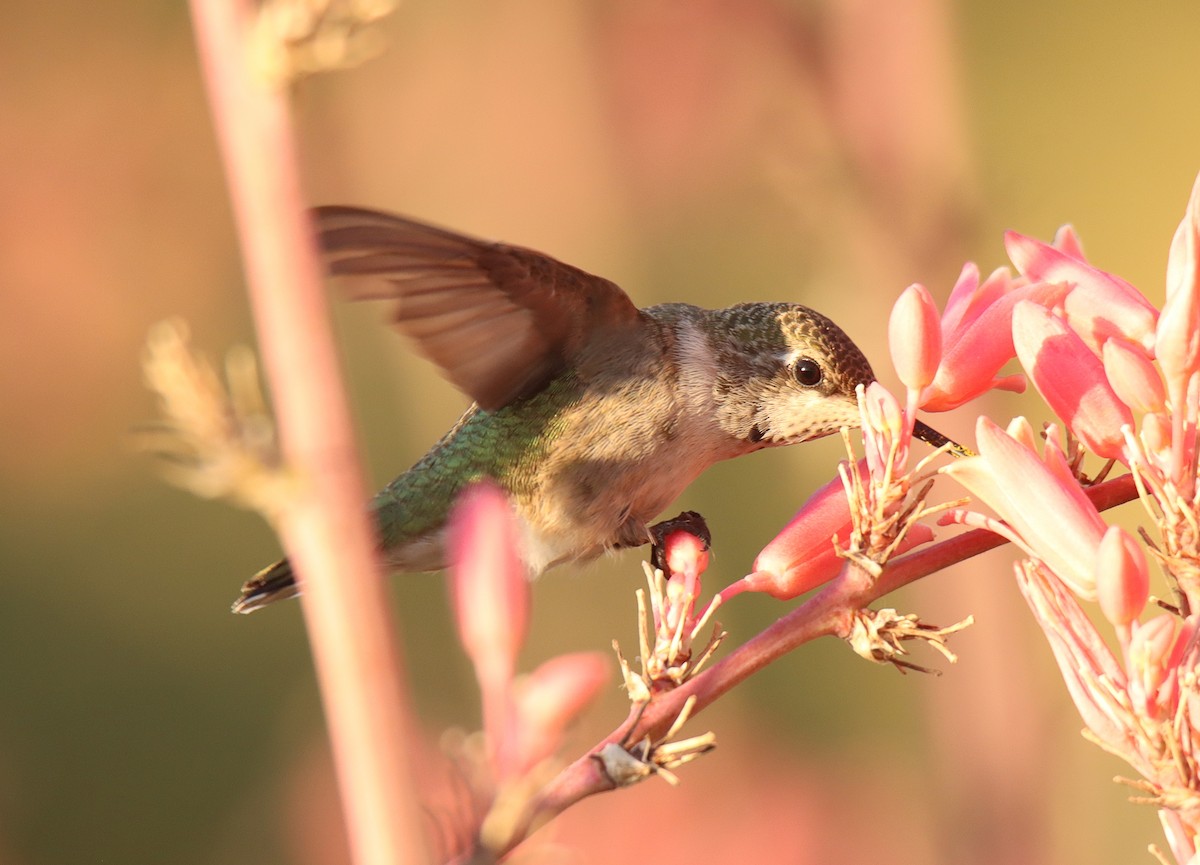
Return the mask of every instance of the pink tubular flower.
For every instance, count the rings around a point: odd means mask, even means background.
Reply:
[[[450,519],[449,532],[451,587],[461,641],[474,667],[481,691],[485,728],[491,745],[497,777],[508,778],[516,772],[513,736],[516,726],[511,688],[518,653],[527,633],[529,590],[526,570],[517,553],[518,543],[517,528],[505,494],[491,481],[482,481],[467,488],[458,498]]]
[[[849,535],[851,520],[845,489],[840,478],[834,478],[811,496],[784,528],[759,554],[753,565],[754,571],[722,592],[723,599],[743,591],[764,592],[780,600],[791,599],[833,578],[840,571],[842,563],[832,540],[835,535],[843,540]],[[865,472],[865,461],[859,463],[859,472]]]
[[[1133,417],[1128,407],[1113,392],[1101,361],[1065,322],[1046,308],[1031,302],[1020,302],[1013,312],[1013,340],[1018,356],[1042,397],[1088,449],[1102,457],[1116,459],[1123,457],[1125,441],[1122,426],[1133,426]]]
[[[1127,626],[1140,615],[1148,599],[1149,589],[1148,565],[1140,546],[1128,533],[1118,526],[1109,526],[1098,548],[1096,563],[1096,585],[1099,604],[1103,613],[1110,623],[1122,627]]]
[[[765,592],[781,600],[791,599],[833,578],[842,570],[842,552],[849,548],[853,555],[883,565],[890,557],[933,539],[932,529],[916,521],[924,514],[910,506],[914,480],[906,465],[912,430],[894,396],[876,382],[859,392],[865,458],[852,465],[844,461],[839,467],[839,476],[815,492],[787,525],[756,557],[753,572],[719,593],[722,601],[744,591]]]
[[[1105,340],[1113,336],[1122,336],[1140,345],[1147,351],[1153,351],[1157,311],[1138,290],[1124,280],[1096,268],[1082,259],[1076,238],[1070,253],[1032,238],[1010,231],[1005,236],[1006,249],[1019,272],[1032,281],[1061,284],[1070,289],[1062,301],[1067,322],[1094,352],[1099,352]]]
[[[946,411],[957,407],[990,389],[1000,389],[1020,392],[1024,390],[1024,377],[1020,375],[998,377],[999,370],[1015,356],[1012,340],[1011,319],[1013,307],[1021,300],[1028,299],[1049,306],[1058,302],[1069,292],[1066,286],[1050,284],[1031,284],[1024,279],[1013,280],[1006,269],[998,269],[981,285],[977,267],[969,262],[964,268],[948,300],[942,320],[942,358],[933,381],[922,396],[921,407],[929,411]]]
[[[1068,690],[1085,724],[1100,740],[1116,747],[1122,747],[1127,741],[1128,724],[1112,691],[1125,689],[1125,673],[1089,618],[1057,578],[1036,562],[1022,561],[1015,566],[1018,586],[1048,640]]]
[[[1097,510],[1074,480],[1060,448],[1048,442],[1043,458],[1007,434],[986,417],[979,417],[976,434],[979,456],[961,459],[942,469],[965,487],[978,499],[993,509],[1008,526],[998,525],[980,517],[980,523],[1008,537],[1042,562],[1080,596],[1095,599],[1094,570],[1097,550],[1107,527]]]

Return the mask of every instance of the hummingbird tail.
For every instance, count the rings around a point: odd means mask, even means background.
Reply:
[[[295,596],[299,593],[291,566],[287,558],[281,560],[261,570],[243,585],[240,596],[232,606],[232,612],[243,614],[251,613],[275,601]]]

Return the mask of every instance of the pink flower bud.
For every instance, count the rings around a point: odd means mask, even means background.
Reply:
[[[664,626],[673,632],[681,620],[686,622],[693,617],[695,604],[701,590],[700,576],[707,567],[710,556],[709,546],[703,539],[686,530],[678,529],[668,533],[662,540],[664,550],[663,557],[668,575],[666,587],[665,603],[662,609],[655,608],[656,626]]]
[[[1142,422],[1140,437],[1147,452],[1161,464],[1165,464],[1169,458],[1171,447],[1172,425],[1169,416],[1161,412],[1145,415]]]
[[[909,391],[918,393],[933,381],[941,358],[942,340],[938,311],[928,290],[920,284],[913,284],[902,293],[894,305],[889,322],[889,344],[893,364],[901,381]]]
[[[482,481],[468,487],[458,498],[449,521],[450,568],[457,621],[463,645],[477,668],[499,666],[510,670],[525,639],[528,619],[529,588],[526,570],[519,556],[517,526],[504,492],[491,481]]]
[[[461,492],[450,517],[448,532],[451,586],[460,638],[474,666],[481,693],[484,722],[496,775],[506,777],[514,771],[514,720],[511,687],[517,656],[525,638],[528,618],[529,589],[526,570],[519,556],[517,527],[505,494],[492,481],[481,481]]]
[[[1118,337],[1114,337],[1105,342],[1103,349],[1103,362],[1105,373],[1114,392],[1125,404],[1135,411],[1142,413],[1162,411],[1165,405],[1165,394],[1162,379],[1157,369],[1141,348],[1135,344]]]
[[[1115,395],[1105,374],[1103,364],[1064,321],[1039,304],[1023,301],[1016,306],[1013,317],[1013,337],[1018,356],[1039,392],[1055,413],[1065,421],[1072,432],[1092,452],[1106,458],[1121,458],[1124,453],[1123,425],[1133,425],[1133,419],[1128,407]]]
[[[514,767],[517,775],[523,775],[559,748],[567,728],[597,696],[610,679],[610,664],[606,656],[598,652],[581,652],[556,657],[542,664],[532,673],[519,679],[516,686],[516,711],[519,742],[517,759]]]
[[[1104,615],[1114,625],[1125,626],[1137,618],[1145,607],[1149,592],[1149,579],[1146,558],[1139,544],[1124,530],[1118,526],[1109,526],[1098,548],[1096,563],[1096,585],[1099,604]]]
[[[842,561],[833,543],[834,534],[843,542],[849,538],[852,525],[845,488],[839,476],[825,485],[810,497],[787,525],[759,554],[754,563],[754,571],[721,592],[720,596],[725,600],[743,591],[762,592],[783,601],[794,598],[834,578],[841,571]],[[933,531],[926,525],[916,523],[910,527],[897,552],[902,553],[933,539]],[[855,467],[863,481],[867,480],[865,460],[861,460]]]
[[[1023,416],[1017,416],[1010,421],[1006,429],[1008,435],[1031,451],[1036,452],[1038,445],[1038,437],[1028,420]]]
[[[1166,380],[1173,412],[1181,413],[1186,411],[1186,397],[1190,379],[1200,368],[1200,297],[1194,280],[1178,279],[1174,290],[1169,294],[1158,323],[1155,353]],[[1172,251],[1173,257],[1177,249],[1173,245]],[[1191,253],[1195,252],[1193,239]]]
[[[833,578],[841,570],[841,560],[836,553],[832,540],[835,534],[842,539],[849,538],[851,519],[845,490],[840,477],[832,480],[813,494],[778,535],[760,552],[754,563],[754,572],[743,579],[745,590],[763,592],[781,600],[793,598]],[[859,472],[865,472],[865,461],[859,461]]]
[[[1191,192],[1184,217],[1177,229],[1170,248],[1167,271],[1166,290],[1168,299],[1181,291],[1195,291],[1195,287],[1200,278],[1200,258],[1197,248],[1200,243],[1200,176],[1198,176]]]

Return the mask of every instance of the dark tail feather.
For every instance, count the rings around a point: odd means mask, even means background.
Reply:
[[[298,591],[292,569],[287,559],[282,559],[257,573],[243,585],[240,597],[233,603],[232,612],[244,614],[253,612],[275,601],[296,596]]]

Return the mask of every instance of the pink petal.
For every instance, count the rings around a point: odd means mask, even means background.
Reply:
[[[995,269],[981,285],[979,270],[973,262],[966,262],[947,302],[942,318],[943,343],[949,341],[952,335],[969,327],[990,306],[1010,291],[1025,284],[1024,280],[1014,280],[1009,270],[1003,267]]]
[[[1036,451],[1038,444],[1038,437],[1028,420],[1023,416],[1017,416],[1010,421],[1005,431],[1008,435],[1031,451]]]
[[[889,344],[893,364],[901,381],[908,390],[918,392],[932,382],[941,358],[942,340],[938,310],[928,290],[920,284],[913,284],[902,293],[894,305],[889,322]]]
[[[1106,458],[1122,458],[1124,451],[1123,425],[1133,426],[1133,418],[1129,409],[1114,393],[1105,374],[1103,364],[1067,324],[1044,307],[1031,302],[1021,302],[1013,312],[1013,337],[1018,356],[1039,392],[1056,414],[1065,421],[1072,432],[1092,452]]]
[[[1149,590],[1148,566],[1140,546],[1128,533],[1118,526],[1109,526],[1098,548],[1096,564],[1096,582],[1098,601],[1104,615],[1113,625],[1127,625],[1140,615],[1147,602]]]
[[[1142,414],[1164,410],[1165,394],[1162,379],[1156,367],[1139,346],[1121,338],[1115,337],[1105,342],[1103,349],[1103,363],[1106,376],[1115,394],[1131,409]]]
[[[1094,351],[1099,351],[1104,341],[1113,336],[1122,336],[1152,351],[1157,311],[1135,287],[1118,277],[1100,270],[1083,261],[1040,241],[1009,231],[1005,237],[1007,252],[1019,271],[1032,280],[1067,284],[1073,288],[1063,302],[1066,319]]]
[[[1081,261],[1087,262],[1079,236],[1072,225],[1066,223],[1057,230],[1052,246],[1063,253]]]
[[[515,521],[504,492],[491,481],[482,481],[467,488],[459,497],[450,518],[449,537],[451,585],[460,638],[475,667],[482,689],[506,688],[514,669],[517,655],[524,641],[528,622],[529,588],[525,568],[518,555],[518,535]]]

